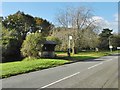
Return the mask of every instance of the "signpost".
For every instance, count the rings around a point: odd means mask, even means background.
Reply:
[[[72,40],[72,36],[69,36],[69,44],[68,55],[70,57],[71,50],[70,47],[70,40]]]
[[[109,47],[111,52],[112,52],[112,50],[113,46],[111,44]]]

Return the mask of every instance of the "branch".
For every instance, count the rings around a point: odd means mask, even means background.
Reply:
[[[88,13],[89,15],[90,10],[88,10],[85,17],[84,18],[82,25],[80,25],[80,29],[82,29],[82,28],[85,24]]]

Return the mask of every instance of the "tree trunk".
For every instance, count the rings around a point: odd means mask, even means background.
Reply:
[[[73,40],[73,42],[72,53],[73,54],[75,54],[75,45]]]
[[[77,54],[77,51],[75,45],[75,41],[73,41],[72,53],[75,54]]]

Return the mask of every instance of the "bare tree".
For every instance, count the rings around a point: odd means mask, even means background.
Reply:
[[[92,10],[88,8],[84,7],[67,7],[67,8],[60,10],[59,11],[58,16],[57,14],[56,19],[60,26],[67,28],[65,29],[71,28],[73,28],[71,29],[75,31],[71,33],[70,29],[69,32],[69,34],[73,36],[73,41],[72,39],[73,43],[72,47],[73,49],[73,53],[75,53],[75,46],[79,47],[78,46],[80,45],[78,45],[79,43],[77,42],[81,42],[81,39],[80,38],[82,33],[81,30],[85,29],[83,30],[95,29],[96,27],[94,23],[96,20],[92,20],[92,15],[93,17],[92,12]]]

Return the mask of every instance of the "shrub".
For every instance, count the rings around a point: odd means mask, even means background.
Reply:
[[[25,39],[22,45],[21,52],[24,57],[39,57],[38,53],[42,50],[42,44],[44,43],[45,39],[41,34],[36,32],[37,33],[32,33],[28,35],[27,34],[26,41]]]

